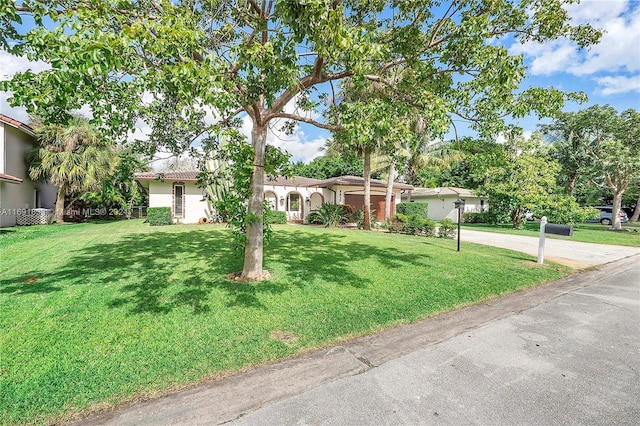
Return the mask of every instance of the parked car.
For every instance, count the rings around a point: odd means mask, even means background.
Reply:
[[[596,219],[591,219],[586,222],[592,223],[596,223],[598,222],[604,225],[612,225],[612,210],[613,210],[612,206],[594,206],[594,208],[600,210],[600,217]],[[620,217],[620,221],[623,223],[628,222],[628,217],[625,211],[621,209],[620,214],[619,212]]]

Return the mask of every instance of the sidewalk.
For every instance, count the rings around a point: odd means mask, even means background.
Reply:
[[[342,424],[347,425],[402,424],[636,424],[640,416],[640,258],[635,256],[545,285],[330,348],[272,365],[265,366],[213,383],[82,421],[82,425],[208,425],[232,422],[243,425]]]
[[[640,254],[640,249],[638,248],[599,244],[585,243],[546,237],[545,242],[544,261],[551,261],[577,269],[583,269],[611,262],[634,255]],[[462,228],[460,235],[461,241],[493,246],[526,253],[537,258],[538,254],[539,238],[507,234],[486,232],[466,229]]]

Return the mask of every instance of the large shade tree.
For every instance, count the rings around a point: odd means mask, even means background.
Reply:
[[[132,129],[138,117],[147,117],[146,100],[155,99],[155,114],[168,114],[157,106],[169,105],[184,119],[205,109],[214,112],[219,127],[230,124],[239,113],[252,120],[251,141],[254,157],[248,218],[243,277],[256,279],[262,276],[264,160],[268,126],[276,120],[292,120],[336,130],[341,127],[317,122],[303,110],[313,109],[334,86],[329,83],[355,76],[384,84],[388,75],[397,67],[411,68],[421,98],[428,105],[468,119],[486,132],[497,131],[505,115],[522,116],[533,110],[545,115],[559,110],[567,96],[553,89],[518,89],[527,72],[522,55],[510,55],[506,45],[516,42],[546,42],[563,36],[572,39],[582,48],[596,41],[600,34],[588,26],[570,26],[564,5],[572,0],[491,0],[456,0],[452,1],[380,0],[110,0],[98,2],[57,0],[34,0],[5,4],[0,11],[0,44],[9,52],[49,63],[52,68],[36,74],[30,71],[17,74],[0,89],[13,91],[12,103],[55,120],[71,109],[89,105],[96,120],[111,131],[122,133]],[[34,21],[34,28],[19,25],[25,13]],[[394,85],[398,92],[416,85]],[[159,127],[171,120],[149,120]]]
[[[577,151],[581,152],[580,162],[576,166],[577,170],[589,177],[592,183],[607,189],[612,197],[612,229],[621,230],[620,212],[623,196],[627,190],[640,183],[640,112],[633,110],[628,110],[618,113],[613,107],[596,105],[577,112],[564,113],[557,117],[552,124],[540,127],[559,146],[575,146]]]

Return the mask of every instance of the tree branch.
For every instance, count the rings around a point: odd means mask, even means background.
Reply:
[[[298,114],[280,113],[273,113],[268,116],[269,119],[274,118],[281,118],[293,120],[310,124],[316,127],[332,131],[338,131],[343,130],[343,127],[338,125],[332,125],[321,123],[315,120],[297,115]]]

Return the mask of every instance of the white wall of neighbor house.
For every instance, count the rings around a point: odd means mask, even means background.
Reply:
[[[0,182],[0,227],[14,226],[17,222],[17,213],[23,211],[40,207],[51,209],[55,206],[56,188],[52,185],[35,183],[28,176],[28,169],[25,162],[25,156],[27,152],[35,147],[33,137],[11,126],[0,123],[0,172],[9,175],[22,179],[21,183]]]
[[[2,123],[0,123],[0,173],[6,173],[5,170],[5,125]]]
[[[439,198],[433,197],[413,197],[411,202],[419,202],[428,204],[428,215],[430,219],[438,221],[447,217],[457,223],[458,217],[458,213],[453,203],[459,198],[465,199],[465,205],[464,212],[478,212],[485,211],[489,207],[483,198],[475,197],[459,197],[456,195],[444,195]]]

